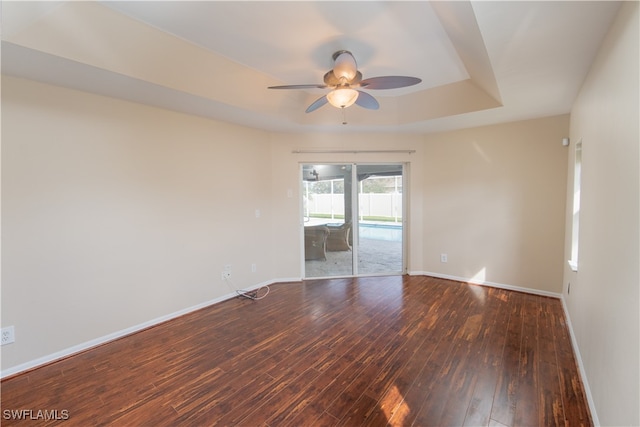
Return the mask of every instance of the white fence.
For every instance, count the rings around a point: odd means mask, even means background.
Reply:
[[[392,219],[397,222],[402,220],[402,194],[396,193],[361,193],[359,196],[359,217],[386,217]],[[312,194],[306,202],[305,212],[307,216],[312,216],[315,214],[330,215],[332,219],[337,215],[344,216],[344,194]]]

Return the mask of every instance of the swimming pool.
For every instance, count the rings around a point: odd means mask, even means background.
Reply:
[[[391,241],[402,241],[402,225],[398,224],[365,223],[360,221],[359,226],[359,234],[361,238]]]

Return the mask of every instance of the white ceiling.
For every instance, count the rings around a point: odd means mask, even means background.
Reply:
[[[2,73],[264,129],[283,131],[365,131],[432,132],[568,113],[595,55],[621,3],[609,1],[564,2],[482,1],[387,1],[255,1],[168,1],[40,2],[2,1]],[[346,110],[348,125],[343,127],[341,111],[328,105],[306,115],[304,109],[327,90],[267,90],[270,85],[322,83],[323,74],[332,68],[331,54],[341,49],[352,51],[364,78],[388,75],[403,75],[420,77],[423,83],[404,89],[367,91],[380,102],[380,110],[373,111],[354,106]]]

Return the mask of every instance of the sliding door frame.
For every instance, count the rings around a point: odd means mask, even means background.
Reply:
[[[317,162],[313,163],[307,162],[300,162],[299,184],[301,188],[300,207],[300,235],[301,249],[300,253],[302,277],[308,279],[351,277],[359,277],[388,275],[407,274],[407,259],[408,253],[407,249],[408,225],[408,194],[409,188],[408,184],[409,162]],[[351,165],[351,205],[352,241],[352,268],[351,275],[341,275],[322,277],[307,277],[304,248],[304,225],[305,221],[304,190],[303,185],[304,179],[303,170],[306,165]],[[358,267],[359,261],[359,239],[360,235],[359,226],[360,211],[359,200],[359,184],[357,171],[359,166],[367,166],[369,165],[396,165],[401,167],[402,179],[402,187],[401,200],[402,216],[401,225],[402,229],[401,260],[401,271],[396,271],[361,274]],[[347,220],[345,211],[345,222]]]

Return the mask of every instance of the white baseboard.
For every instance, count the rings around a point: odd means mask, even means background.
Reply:
[[[62,350],[30,361],[25,363],[8,368],[0,372],[0,379],[15,375],[62,359],[132,334],[198,310],[224,301],[239,296],[235,293],[230,293],[220,297],[153,319],[95,339],[84,342]],[[276,283],[301,281],[300,279],[292,278],[264,282],[253,286],[242,288],[247,291],[253,290]]]
[[[292,278],[283,278],[275,279],[269,283],[272,283],[270,284],[277,283],[283,283],[302,282],[304,279],[301,277],[294,277]]]
[[[595,405],[582,360],[579,348],[572,325],[571,320],[564,296],[563,294],[561,298],[563,310],[565,315],[573,349],[578,366],[580,375],[586,396],[592,419],[594,425],[599,426],[601,425],[598,418]]]
[[[562,295],[558,293],[541,290],[510,285],[486,281],[475,280],[472,278],[466,278],[430,272],[410,272],[409,275],[422,275],[435,277],[445,279],[474,284],[515,291],[537,295],[551,297],[561,299]]]

